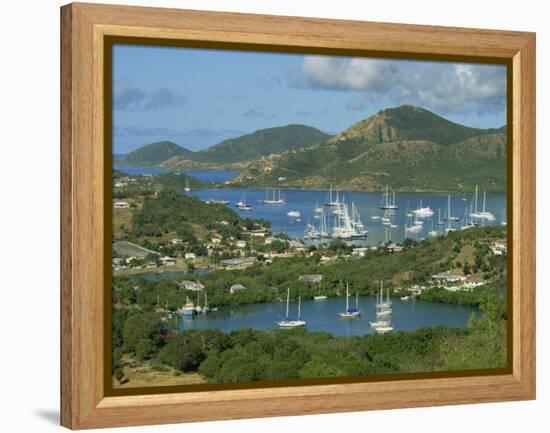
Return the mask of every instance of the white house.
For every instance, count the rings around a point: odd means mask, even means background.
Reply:
[[[221,261],[221,263],[225,268],[230,269],[242,269],[252,265],[257,261],[257,257],[239,257],[241,258],[226,259]]]
[[[472,289],[483,285],[485,284],[485,281],[482,279],[469,278],[464,282],[463,286],[468,289]]]
[[[301,281],[309,283],[319,283],[322,281],[323,275],[319,274],[306,274],[308,275],[303,275],[299,277],[299,281]]]
[[[495,242],[491,247],[491,249],[494,255],[498,255],[501,256],[507,253],[507,245],[503,244],[504,243]]]
[[[432,280],[437,282],[444,283],[455,283],[462,282],[466,280],[466,277],[462,275],[451,274],[449,270],[445,272],[433,275],[431,276]]]
[[[190,260],[195,261],[196,257],[196,254],[192,252],[187,252],[189,253],[185,253],[184,257],[186,260]]]
[[[246,241],[242,240],[237,240],[235,243],[236,247],[239,248],[245,248],[247,244]]]
[[[182,281],[178,283],[179,287],[186,290],[197,291],[201,291],[205,288],[204,287],[200,282],[196,281],[186,280],[182,280]]]
[[[246,287],[241,284],[235,284],[230,287],[230,294],[233,294],[239,291],[246,290]]]
[[[159,259],[162,265],[167,266],[175,266],[176,262],[176,259],[172,257],[166,256],[164,257],[162,257]]]
[[[368,249],[367,247],[360,247],[358,248],[353,248],[352,252],[352,256],[360,257],[364,257],[365,256]]]
[[[114,208],[117,209],[126,209],[130,208],[130,204],[128,202],[120,201],[114,203]]]

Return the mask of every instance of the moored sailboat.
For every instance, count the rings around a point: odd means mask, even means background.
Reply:
[[[356,293],[356,303],[355,307],[350,307],[349,304],[349,287],[347,282],[346,284],[346,310],[343,312],[339,313],[339,316],[343,318],[353,318],[358,317],[361,315],[361,311],[359,310],[358,301],[358,293]]]
[[[287,291],[286,312],[285,319],[277,322],[280,328],[292,328],[301,327],[306,325],[306,321],[301,318],[301,297],[298,298],[298,310],[296,319],[291,319],[289,316],[289,300],[290,290],[288,287]]]
[[[395,191],[393,191],[393,196],[391,200],[390,198],[389,185],[386,185],[386,190],[384,194],[385,198],[385,202],[380,206],[381,209],[386,210],[398,210],[399,208],[396,203],[395,196]]]
[[[492,213],[486,210],[486,191],[484,191],[483,198],[483,202],[482,211],[478,211],[478,184],[475,188],[474,205],[474,211],[470,213],[470,217],[484,220],[493,221],[496,219]]]

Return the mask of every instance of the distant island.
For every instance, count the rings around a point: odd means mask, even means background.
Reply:
[[[169,141],[148,144],[126,155],[117,162],[123,165],[155,166],[173,170],[204,169],[236,169],[240,174],[230,183],[234,187],[253,187],[276,186],[286,188],[326,188],[335,181],[342,190],[374,191],[383,189],[386,184],[399,191],[472,191],[477,183],[488,191],[506,191],[507,127],[485,129],[472,128],[452,122],[425,109],[409,105],[404,105],[396,108],[385,109],[333,136],[326,134],[315,128],[303,125],[291,125],[261,130],[222,142],[202,151],[194,152]]]

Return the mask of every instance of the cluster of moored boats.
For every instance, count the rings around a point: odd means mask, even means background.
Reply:
[[[385,333],[389,332],[393,330],[391,323],[392,306],[392,302],[389,295],[389,288],[387,291],[387,295],[384,299],[383,287],[383,283],[381,280],[380,285],[380,292],[377,296],[376,311],[376,321],[372,322],[369,322],[371,327],[378,333]]]
[[[204,302],[202,307],[200,304],[200,291],[197,296],[197,305],[187,297],[186,302],[183,307],[177,311],[184,316],[195,316],[199,314],[207,314],[210,312],[218,311],[218,307],[210,308],[208,305],[208,299],[206,291],[204,294]]]
[[[393,330],[391,323],[392,305],[388,289],[386,298],[384,299],[382,281],[381,286],[380,293],[377,297],[376,308],[376,321],[369,323],[376,333],[386,333]],[[278,326],[282,329],[303,327],[307,324],[306,320],[301,316],[301,297],[298,298],[297,315],[295,318],[289,316],[290,289],[287,289],[286,310],[285,318],[277,322]],[[363,314],[359,307],[359,297],[357,292],[355,296],[355,304],[350,306],[350,299],[349,286],[346,282],[346,306],[344,311],[338,313],[339,317],[346,319],[351,319],[358,318]],[[314,301],[320,301],[328,299],[325,295],[314,296]]]
[[[312,223],[307,223],[304,235],[304,239],[324,239],[328,238],[337,239],[366,239],[368,232],[365,228],[354,202],[348,205],[343,194],[341,199],[337,188],[334,196],[331,184],[327,199],[324,206],[315,205],[314,212],[314,219],[318,220],[318,224]]]
[[[345,240],[366,239],[368,233],[362,219],[355,202],[347,203],[344,195],[339,192],[337,187],[334,191],[331,184],[325,203],[320,206],[316,203],[312,213],[313,219],[307,222],[304,233],[304,239],[316,240],[321,239],[341,239]],[[451,195],[448,195],[448,204],[447,209],[437,209],[437,221],[434,217],[435,211],[428,205],[424,205],[421,199],[417,209],[410,209],[407,204],[406,219],[404,226],[405,234],[415,234],[423,231],[425,220],[431,218],[431,230],[426,229],[429,236],[436,236],[456,230],[462,230],[488,222],[493,223],[496,219],[495,215],[486,208],[486,191],[483,192],[482,206],[479,205],[479,192],[477,184],[469,207],[466,208],[463,217],[453,215],[451,209]],[[381,221],[382,225],[393,229],[398,228],[396,221],[396,214],[400,207],[396,200],[396,193],[386,186],[380,205],[382,215],[372,215],[370,219]],[[283,205],[287,202],[280,189],[267,188],[265,198],[258,202],[265,205]],[[246,200],[246,192],[243,192],[240,200],[234,204],[241,211],[253,211],[252,207]],[[302,216],[300,210],[287,210],[287,216],[300,223]],[[505,211],[500,224],[506,225]],[[215,201],[211,202],[227,204],[229,202]],[[468,200],[463,196],[462,201]]]

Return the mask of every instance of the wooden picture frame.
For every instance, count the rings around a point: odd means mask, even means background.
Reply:
[[[321,413],[535,399],[535,35],[531,33],[257,15],[75,3],[61,8],[61,298],[61,425],[74,429]],[[480,60],[508,64],[508,136],[512,143],[509,164],[509,189],[512,198],[508,206],[511,225],[509,261],[511,272],[510,368],[497,374],[453,375],[413,375],[396,380],[385,378],[362,382],[309,384],[298,387],[287,386],[110,396],[106,394],[104,341],[111,338],[105,315],[105,275],[110,269],[110,257],[105,258],[104,241],[106,231],[111,222],[105,217],[105,195],[111,184],[105,161],[110,161],[103,143],[109,132],[105,127],[105,40],[118,37],[146,38],[165,43],[187,41],[198,47],[226,46],[271,51],[321,53],[334,52],[405,58]]]

